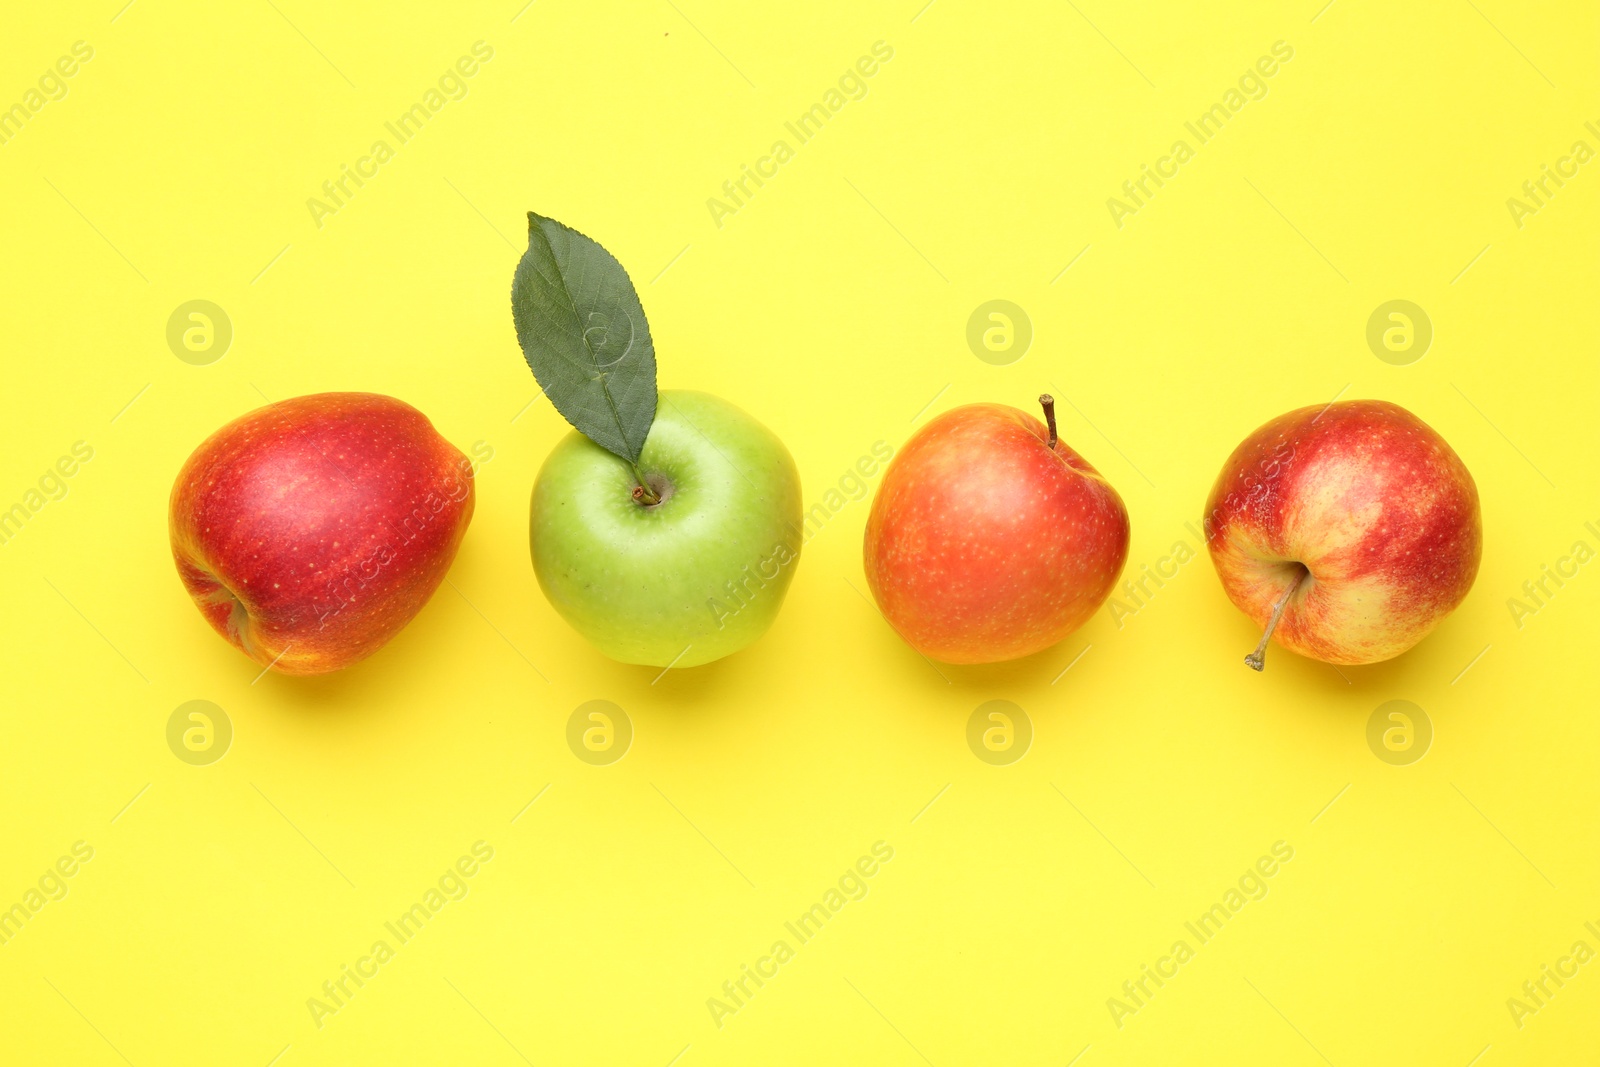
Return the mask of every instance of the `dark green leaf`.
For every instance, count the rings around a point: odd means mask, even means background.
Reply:
[[[513,318],[518,341],[537,380],[558,411],[580,432],[631,464],[636,464],[656,412],[657,396],[655,356],[646,318],[634,287],[622,265],[594,240],[556,221],[529,212],[529,246],[515,271],[512,294]]]

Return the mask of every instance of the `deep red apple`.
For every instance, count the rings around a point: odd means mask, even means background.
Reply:
[[[1093,466],[1057,438],[1052,398],[1042,396],[1048,427],[1020,409],[998,404],[972,404],[943,413],[918,431],[893,459],[874,498],[865,534],[865,576],[881,610],[902,638],[928,657],[959,665],[1017,659],[1055,644],[1087,620],[1106,599],[1127,558],[1130,521],[1120,496]]]
[[[328,393],[288,399],[253,411],[217,431],[192,454],[179,473],[170,498],[170,538],[179,573],[191,597],[214,628],[258,663],[287,674],[319,674],[343,668],[377,651],[416,615],[445,577],[474,511],[474,484],[470,462],[416,409],[392,397],[363,393]]]
[[[1301,408],[1272,420],[1252,433],[1229,457],[1207,501],[1206,534],[1210,554],[1229,599],[1264,629],[1260,644],[1245,660],[1259,672],[1269,638],[1304,656],[1336,664],[1366,664],[1390,659],[1413,647],[1465,598],[1478,572],[1482,539],[1476,484],[1461,460],[1439,434],[1407,410],[1388,402],[1364,400]]]

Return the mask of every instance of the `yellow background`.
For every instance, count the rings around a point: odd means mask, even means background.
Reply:
[[[1594,299],[1600,163],[1591,162],[1519,229],[1505,203],[1600,121],[1595,13],[1582,5],[1460,0],[1233,5],[846,3],[785,8],[706,1],[423,5],[107,1],[14,8],[0,37],[0,103],[10,105],[79,39],[95,54],[0,152],[5,229],[0,505],[10,506],[80,439],[95,455],[0,551],[5,693],[0,904],[10,905],[79,839],[95,854],[0,952],[6,1062],[133,1063],[1067,1064],[1573,1064],[1597,1057],[1600,963],[1590,963],[1519,1029],[1505,1002],[1600,922],[1594,648],[1600,569],[1591,563],[1518,628],[1506,603],[1596,525]],[[1479,581],[1460,611],[1397,662],[1340,671],[1277,650],[1259,677],[1239,662],[1257,635],[1225,598],[1203,552],[1119,628],[1106,611],[1055,649],[1007,667],[937,670],[899,642],[860,592],[864,499],[839,510],[807,545],[785,609],[763,641],[719,665],[668,674],[606,662],[561,622],[537,590],[525,542],[527,497],[538,466],[566,426],[537,392],[511,331],[508,291],[530,207],[584,229],[628,265],[652,321],[664,386],[708,389],[755,413],[790,445],[814,504],[880,439],[898,447],[931,414],[961,403],[1063,396],[1061,432],[1115,483],[1132,513],[1131,574],[1186,540],[1224,457],[1268,416],[1338,396],[1390,398],[1437,427],[1478,479],[1487,541]],[[208,433],[268,398],[355,388],[415,403],[462,449],[487,442],[475,517],[447,586],[387,649],[333,678],[267,677],[205,626],[177,581],[166,540],[166,495],[181,461]],[[1136,215],[1115,226],[1105,203],[1281,39],[1295,58]],[[319,1029],[306,1004],[479,839],[496,851],[454,901]],[[715,1026],[706,1003],[880,839],[895,858],[737,1014]],[[882,39],[894,59],[720,229],[705,204]],[[1136,1014],[1115,1025],[1107,1004],[1280,839],[1295,858]],[[315,226],[306,204],[480,39],[495,55],[338,213]],[[1380,362],[1364,341],[1372,309],[1397,297],[1419,303],[1436,328],[1431,351],[1407,367]],[[567,716],[593,698],[624,707],[636,736],[620,763],[587,766],[565,744]],[[186,766],[164,741],[172,709],[198,698],[225,708],[236,735],[220,763]],[[1035,737],[1019,763],[990,767],[966,747],[966,719],[991,698],[1025,708]],[[167,348],[167,316],[192,298],[223,306],[236,334],[220,362],[193,367]],[[1394,698],[1423,707],[1436,735],[1420,763],[1391,767],[1367,748],[1368,716]],[[1036,336],[1022,360],[990,366],[964,340],[972,309],[996,297],[1024,307]]]

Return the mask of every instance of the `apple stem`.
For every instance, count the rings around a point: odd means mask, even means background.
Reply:
[[[1264,670],[1264,654],[1269,641],[1280,620],[1288,602],[1309,575],[1309,570],[1304,570],[1297,580],[1283,595],[1275,605],[1272,614],[1256,649],[1245,657],[1245,664],[1259,673]]]
[[[1057,427],[1055,418],[1053,397],[1048,394],[1044,394],[1039,397],[1039,402],[1043,408],[1047,425],[1048,433],[1047,447],[1053,451],[1057,443]]]
[[[633,467],[637,483],[632,492],[632,499],[644,506],[651,506],[660,503],[661,498],[649,484],[647,480],[639,470],[637,466]]]

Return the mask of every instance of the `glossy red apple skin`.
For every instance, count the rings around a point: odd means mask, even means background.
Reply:
[[[365,393],[327,393],[289,399],[255,410],[220,429],[197,448],[181,469],[170,496],[169,531],[180,578],[208,623],[257,662],[283,674],[324,674],[351,665],[378,650],[417,614],[445,577],[475,508],[471,463],[417,409],[391,397]]]
[[[1051,451],[1045,425],[1026,412],[1001,404],[974,404],[947,411],[919,430],[893,459],[874,498],[865,534],[865,576],[879,607],[900,636],[925,656],[953,664],[977,664],[1020,658],[1053,645],[1084,623],[1106,599],[1126,561],[1130,521],[1120,496],[1090,464],[1061,441]]]
[[[1210,554],[1229,599],[1260,626],[1265,626],[1275,605],[1306,569],[1311,573],[1287,605],[1272,639],[1295,653],[1335,664],[1366,664],[1390,659],[1413,647],[1465,598],[1477,575],[1482,549],[1481,515],[1476,485],[1462,461],[1438,433],[1406,409],[1385,401],[1359,400],[1307,407],[1279,416],[1252,433],[1229,457],[1207,501],[1206,530]]]

